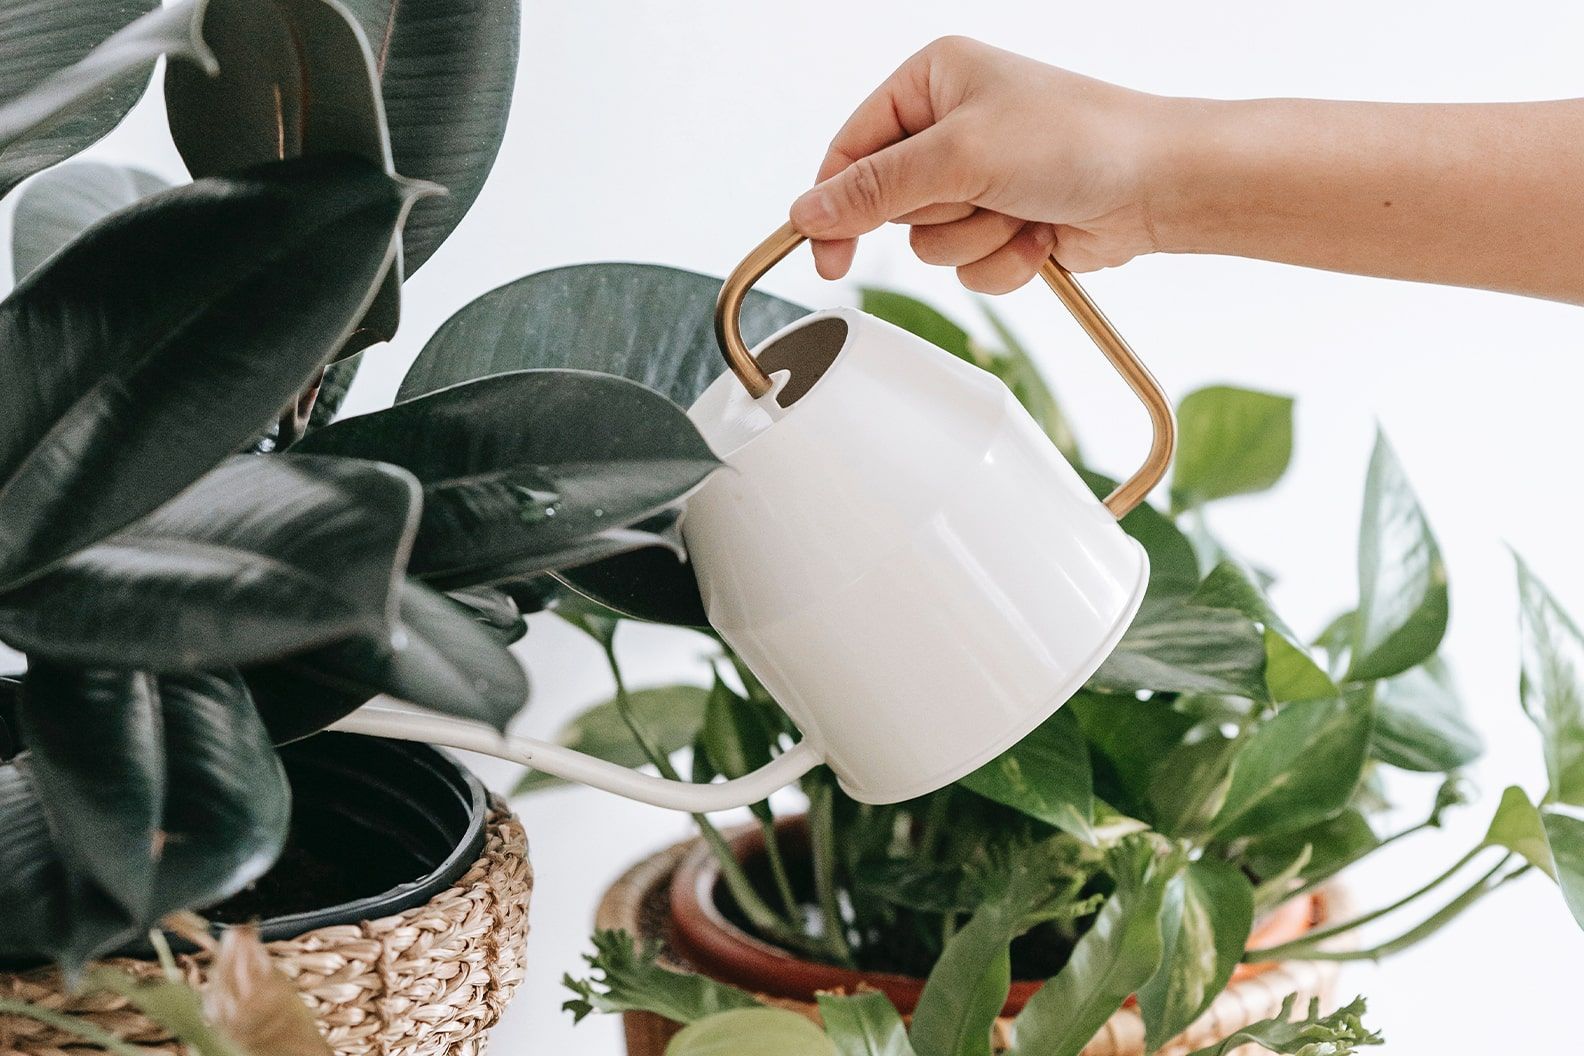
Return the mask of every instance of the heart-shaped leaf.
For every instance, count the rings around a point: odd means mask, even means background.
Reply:
[[[83,0],[67,4],[41,4],[25,0],[8,0],[0,6],[0,197],[24,179],[84,149],[114,128],[144,93],[154,60],[166,48],[157,38],[149,41],[145,22],[130,30],[126,27],[160,9],[158,0]],[[202,55],[201,45],[183,28],[184,14],[164,15],[153,16],[176,31],[171,42],[177,53],[195,57]],[[116,56],[113,62],[104,52],[97,53],[97,61],[83,61],[102,44]]]
[[[1382,432],[1377,438],[1367,477],[1359,545],[1359,606],[1352,624],[1351,659],[1347,678],[1358,681],[1386,678],[1418,665],[1436,652],[1446,631],[1449,609],[1446,571],[1436,540],[1395,455]]]
[[[1310,656],[1307,646],[1275,612],[1253,574],[1233,559],[1225,558],[1208,573],[1191,598],[1192,603],[1209,608],[1230,609],[1253,619],[1263,626],[1267,661],[1265,676],[1271,699],[1279,702],[1335,697],[1338,690],[1323,668]]]
[[[1372,755],[1381,761],[1406,770],[1440,773],[1461,769],[1478,759],[1483,752],[1483,740],[1469,723],[1462,700],[1445,663],[1436,655],[1421,665],[1376,685],[1375,700],[1376,712],[1371,741]]]
[[[1255,699],[1266,697],[1264,638],[1255,623],[1238,611],[1200,607],[1177,598],[1147,600],[1115,650],[1089,682],[1091,688],[1112,692],[1164,691],[1188,693],[1228,694]]]
[[[411,573],[446,588],[498,582],[579,564],[654,541],[652,536],[623,536],[617,531],[676,503],[720,464],[686,416],[665,398],[626,379],[580,370],[531,370],[481,378],[402,403],[380,412],[344,420],[307,436],[295,450],[383,460],[411,470],[425,487],[424,511],[410,567]]]
[[[1197,1019],[1225,987],[1241,958],[1252,926],[1254,907],[1252,885],[1239,867],[1231,863],[1205,857],[1190,864],[1166,886],[1160,921],[1163,942],[1159,970],[1138,990],[1138,1002],[1146,1027],[1146,1051],[1154,1052]]]
[[[201,32],[218,62],[218,73],[179,63],[167,65],[164,94],[172,137],[193,176],[200,178],[235,173],[267,161],[342,153],[356,156],[387,173],[394,172],[373,54],[355,18],[335,0],[205,0]],[[402,271],[399,254],[383,275],[378,295],[338,353],[345,357],[393,336],[399,323]]]
[[[242,175],[205,180],[155,196],[102,222],[27,278],[0,306],[0,388],[9,402],[0,420],[0,585],[14,585],[160,506],[261,430],[340,344],[361,313],[390,258],[393,234],[413,191],[359,160],[340,156],[270,164]]]
[[[963,786],[980,795],[1013,808],[1056,827],[1084,841],[1093,843],[1094,798],[1088,748],[1076,716],[1066,708],[1059,710],[1015,746],[958,782]]]
[[[726,367],[713,332],[713,311],[721,279],[660,265],[601,263],[573,266],[537,273],[490,291],[466,305],[444,323],[424,347],[403,380],[397,398],[404,401],[467,380],[522,369],[554,367],[599,371],[635,380],[687,408]],[[746,296],[741,316],[744,339],[755,343],[806,313],[806,309],[755,290]]]
[[[1539,730],[1550,783],[1549,799],[1578,806],[1584,804],[1584,638],[1575,622],[1522,560],[1515,557],[1518,573],[1522,659],[1520,697],[1524,710]]]
[[[418,491],[410,476],[392,467],[358,461],[281,455],[234,457],[154,514],[62,563],[54,572],[0,597],[0,638],[24,650],[83,665],[182,670],[258,662],[353,635],[386,633],[395,608],[395,586],[412,537]]]
[[[407,275],[411,275],[427,260],[461,220],[479,194],[493,164],[505,130],[518,62],[519,0],[344,0],[372,45],[397,172],[444,186],[448,194],[417,204],[403,233]]]
[[[19,716],[22,738],[28,749],[17,763],[35,788],[51,824],[57,848],[72,869],[94,880],[134,920],[147,920],[153,897],[158,838],[165,795],[165,759],[160,727],[158,690],[153,676],[140,672],[65,667],[34,658],[27,673]]]
[[[1227,386],[1211,386],[1188,394],[1179,404],[1177,415],[1179,432],[1171,485],[1173,508],[1183,509],[1228,496],[1258,492],[1272,487],[1285,472],[1292,454],[1292,398]]]
[[[12,268],[18,282],[100,219],[170,187],[166,181],[141,169],[95,162],[78,162],[48,171],[29,183],[18,196],[12,221]]]
[[[1298,830],[1324,820],[1346,808],[1359,784],[1366,764],[1373,708],[1368,690],[1348,693],[1341,699],[1289,702],[1273,717],[1256,726],[1236,758],[1227,797],[1211,828],[1223,839]]]
[[[375,636],[359,636],[245,672],[260,713],[276,743],[295,740],[327,727],[381,692],[430,710],[490,724],[501,731],[525,704],[529,689],[526,675],[501,641],[461,606],[410,579],[402,585],[396,626],[391,632]]]

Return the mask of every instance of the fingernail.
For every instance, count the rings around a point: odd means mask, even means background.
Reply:
[[[794,226],[804,235],[816,235],[828,229],[834,222],[836,217],[827,193],[823,187],[818,186],[806,192],[793,203],[790,212],[790,218]]]

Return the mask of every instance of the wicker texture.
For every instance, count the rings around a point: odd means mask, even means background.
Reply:
[[[532,878],[524,829],[500,802],[492,800],[483,852],[456,884],[422,906],[382,919],[322,928],[266,945],[280,970],[292,978],[338,1056],[477,1056],[485,1050],[487,1029],[497,1021],[523,974]],[[0,976],[0,995],[83,1017],[151,1053],[177,1053],[182,1050],[168,1035],[112,994],[70,997],[64,993],[58,973],[53,968]],[[0,1015],[0,1056],[82,1056],[93,1049],[76,1037],[24,1017]],[[204,981],[208,953],[180,956],[182,972],[196,986]],[[133,959],[110,962],[146,978],[159,974],[157,965]]]
[[[1245,1025],[1276,1015],[1286,995],[1297,994],[1296,1008],[1301,1014],[1312,997],[1329,1006],[1339,968],[1335,962],[1286,962],[1228,987],[1189,1029],[1162,1048],[1159,1056],[1181,1056],[1228,1036]],[[612,886],[599,907],[596,924],[599,929],[621,929],[645,939],[663,937],[665,892],[673,871],[698,845],[690,839],[635,865]],[[1082,1051],[1081,1056],[1144,1056],[1144,1027],[1137,1008],[1126,1007],[1115,1013]],[[681,1025],[647,1011],[624,1013],[624,1029],[628,1056],[660,1056]],[[820,1020],[815,1003],[766,997],[766,1002]],[[1009,1044],[1011,1019],[999,1018],[995,1025],[996,1051],[1004,1051]],[[661,962],[675,968],[691,971],[691,967],[662,945]],[[1257,1045],[1238,1048],[1234,1056],[1249,1056],[1266,1051]],[[1329,899],[1335,913],[1339,898]]]

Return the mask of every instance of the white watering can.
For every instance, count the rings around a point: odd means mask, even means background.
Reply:
[[[1145,404],[1155,433],[1145,465],[1103,501],[1097,499],[1000,380],[915,336],[853,308],[821,311],[794,321],[749,352],[737,318],[746,290],[804,240],[787,224],[754,250],[725,281],[716,306],[716,332],[731,371],[713,382],[688,413],[725,465],[688,498],[681,527],[711,622],[802,731],[803,740],[757,771],[723,783],[693,784],[656,778],[549,742],[500,734],[481,724],[408,710],[382,697],[335,724],[334,729],[439,744],[515,760],[549,774],[651,804],[698,813],[756,803],[821,764],[828,764],[846,793],[865,803],[892,803],[923,795],[966,775],[1007,750],[1061,707],[1109,656],[1139,608],[1148,580],[1147,554],[1117,524],[1165,475],[1176,440],[1171,405],[1152,376],[1068,272],[1052,257],[1039,273]]]

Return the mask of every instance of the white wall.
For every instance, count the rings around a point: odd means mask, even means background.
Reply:
[[[408,286],[403,335],[389,348],[374,350],[348,406],[357,411],[384,406],[423,339],[452,311],[484,290],[528,272],[570,262],[610,259],[656,261],[721,273],[783,218],[848,109],[911,51],[941,33],[963,33],[1146,90],[1215,96],[1309,95],[1390,100],[1508,100],[1584,94],[1578,51],[1584,7],[1542,0],[1295,4],[1242,0],[1070,3],[1057,0],[733,2],[729,0],[528,2],[514,120],[493,178],[464,226]],[[1516,704],[1515,602],[1507,543],[1523,551],[1563,600],[1584,617],[1584,564],[1578,557],[1577,393],[1584,384],[1584,311],[1512,297],[1323,274],[1229,259],[1156,258],[1090,278],[1089,288],[1174,394],[1221,380],[1297,394],[1300,412],[1294,470],[1276,492],[1219,508],[1214,524],[1255,560],[1282,573],[1276,600],[1300,630],[1312,631],[1353,600],[1353,548],[1363,471],[1376,420],[1389,431],[1438,530],[1450,569],[1455,611],[1448,646],[1491,753],[1474,773],[1488,798],[1453,826],[1358,877],[1367,904],[1398,893],[1471,845],[1503,784],[1540,778],[1536,740]],[[1351,970],[1343,987],[1364,990],[1396,1053],[1555,1051],[1564,1039],[1583,942],[1553,889],[1536,879],[1503,891],[1442,937],[1377,969]],[[569,1026],[556,980],[575,966],[599,890],[627,862],[689,830],[684,818],[580,790],[556,792],[523,805],[539,877],[529,979],[496,1037],[497,1052],[615,1053],[614,1022]],[[1098,462],[1122,470],[1144,451],[1142,415],[1050,297],[1031,286],[1003,306],[1036,348]],[[522,650],[538,690],[522,728],[542,734],[609,689],[595,651],[553,620],[538,619]],[[951,275],[914,262],[896,231],[865,240],[855,278],[899,285],[970,312]],[[94,153],[180,175],[153,97]],[[636,683],[695,672],[696,638],[653,629],[628,637]],[[801,255],[774,273],[766,287],[814,306],[850,299],[851,287],[822,285]],[[482,766],[505,783],[510,768]]]

